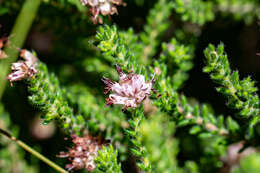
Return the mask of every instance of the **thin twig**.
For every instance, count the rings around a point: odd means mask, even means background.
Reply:
[[[209,131],[217,131],[219,135],[223,135],[224,136],[228,135],[228,131],[224,129],[219,129],[218,127],[211,123],[207,122],[204,127]],[[200,117],[199,117],[192,115],[189,111],[185,116],[186,119],[194,119],[196,124],[201,125],[203,125],[203,119]],[[178,109],[178,111],[180,114],[184,114],[184,112],[183,108],[179,106]]]
[[[0,132],[3,136],[4,135],[16,143],[25,150],[32,154],[33,155],[47,164],[51,167],[55,169],[57,171],[61,173],[68,173],[68,171],[67,171],[56,164],[38,152],[23,142],[17,139],[8,132],[0,128]]]

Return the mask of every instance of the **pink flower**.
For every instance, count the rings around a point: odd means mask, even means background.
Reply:
[[[121,1],[123,0],[81,0],[82,5],[88,5],[90,8],[90,12],[91,12],[93,16],[92,15],[92,20],[95,24],[98,23],[103,23],[102,18],[99,17],[99,14],[101,14],[105,16],[108,15],[112,15],[117,13],[117,10],[116,5],[123,5],[125,4]]]
[[[13,81],[18,81],[24,79],[29,79],[33,77],[37,72],[36,68],[38,59],[30,52],[27,50],[21,50],[20,55],[24,60],[19,61],[12,64],[11,69],[12,69],[12,73],[9,74],[7,78],[10,82],[11,84],[11,86]]]
[[[60,153],[57,157],[65,158],[68,157],[68,160],[71,161],[71,164],[67,164],[66,167],[69,171],[73,170],[80,170],[85,168],[86,170],[90,172],[94,170],[96,166],[94,161],[96,156],[98,155],[98,150],[100,150],[105,143],[100,137],[93,137],[87,134],[83,137],[79,137],[75,135],[71,135],[74,146],[70,148],[68,152],[60,152]]]
[[[103,78],[102,80],[105,84],[106,85],[104,94],[105,93],[106,94],[111,90],[113,93],[108,96],[110,97],[106,99],[107,103],[106,102],[107,105],[120,104],[125,106],[125,110],[130,107],[135,108],[139,106],[150,94],[153,89],[152,88],[152,87],[154,80],[152,80],[148,82],[145,81],[145,77],[142,75],[135,74],[131,72],[131,73],[127,74],[123,73],[120,67],[117,66],[117,70],[120,76],[119,82],[115,82],[107,78]]]

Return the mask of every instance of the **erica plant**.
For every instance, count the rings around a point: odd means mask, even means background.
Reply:
[[[257,22],[260,18],[260,2],[252,0],[138,0],[134,1],[126,0],[16,0],[12,1],[0,1],[0,167],[0,172],[8,173],[33,172],[55,172],[136,173],[140,172],[155,173],[206,173],[210,172],[229,173],[260,173],[259,135],[260,107],[258,92],[259,62],[259,42],[260,34]]]

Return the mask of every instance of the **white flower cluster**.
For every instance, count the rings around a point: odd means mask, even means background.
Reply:
[[[145,77],[142,75],[132,73],[128,74],[123,73],[121,69],[122,68],[117,67],[118,73],[119,71],[120,77],[119,82],[115,82],[107,78],[103,78],[102,81],[106,84],[105,93],[107,93],[111,90],[113,93],[109,95],[109,98],[107,98],[107,105],[118,104],[124,105],[126,109],[132,107],[130,108],[135,108],[139,106],[150,94],[152,90],[153,80],[148,82],[145,81]]]
[[[12,73],[9,74],[7,78],[10,82],[11,84],[11,86],[13,81],[18,81],[24,79],[29,79],[34,76],[37,72],[36,68],[38,59],[29,51],[27,50],[21,50],[20,53],[20,55],[24,60],[19,61],[12,64],[11,69],[12,69]]]
[[[101,14],[105,16],[108,15],[112,15],[118,12],[117,11],[116,5],[123,5],[125,4],[121,1],[123,0],[81,0],[81,3],[84,5],[88,5],[90,8],[90,12],[91,12],[93,16],[92,15],[92,20],[95,24],[98,23],[103,23],[102,18],[99,17],[99,14]]]
[[[80,170],[85,168],[89,172],[93,171],[96,167],[95,162],[95,158],[98,154],[98,150],[100,150],[105,143],[103,142],[101,138],[97,137],[93,137],[88,134],[87,134],[83,137],[79,137],[74,134],[75,135],[71,135],[72,139],[73,144],[74,142],[74,147],[70,148],[68,152],[60,152],[59,156],[57,157],[64,158],[68,158],[71,163],[66,165],[66,167],[69,171],[76,170]]]

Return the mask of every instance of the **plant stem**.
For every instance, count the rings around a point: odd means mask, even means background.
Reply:
[[[8,44],[3,51],[7,54],[7,58],[0,61],[0,101],[1,99],[3,94],[6,86],[6,77],[10,70],[10,65],[17,59],[19,52],[19,47],[20,49],[23,45],[29,31],[31,27],[32,23],[36,16],[38,8],[40,5],[41,0],[26,0],[23,5],[21,10],[16,20],[10,35],[9,38]]]
[[[206,128],[209,132],[213,131],[217,131],[219,135],[224,136],[228,136],[228,132],[229,133],[226,129],[220,129],[216,126],[213,124],[209,122],[207,122],[206,124],[205,122],[204,128]],[[192,114],[189,111],[185,116],[186,119],[191,119],[195,120],[195,124],[199,125],[203,125],[203,118],[201,117],[197,117]],[[182,107],[178,106],[178,111],[180,114],[184,114],[184,110],[183,112],[184,109]]]
[[[68,173],[68,172],[50,160],[32,148],[23,142],[17,139],[9,133],[6,131],[2,129],[0,129],[0,133],[6,136],[10,139],[15,142],[21,147],[25,150],[32,154],[33,155],[47,164],[51,167],[55,169],[57,171],[61,173]]]

